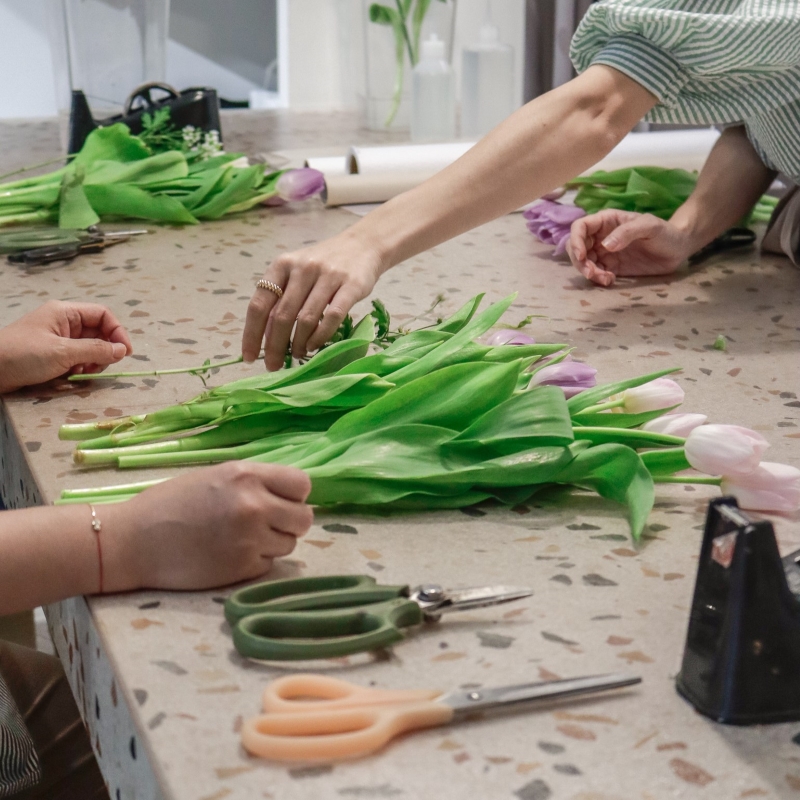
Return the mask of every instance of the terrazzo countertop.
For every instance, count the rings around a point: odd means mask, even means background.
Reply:
[[[614,671],[633,671],[645,679],[640,686],[614,695],[427,731],[395,741],[381,754],[355,763],[320,767],[285,767],[249,758],[238,741],[242,720],[258,712],[263,685],[291,668],[244,661],[235,651],[220,607],[226,591],[195,593],[148,592],[95,599],[77,598],[48,608],[49,623],[115,800],[215,800],[247,798],[499,798],[576,800],[800,797],[800,723],[744,728],[719,726],[696,714],[673,690],[683,646],[706,502],[716,489],[661,485],[642,544],[632,546],[622,508],[585,494],[550,496],[510,509],[486,505],[461,511],[384,516],[320,513],[309,535],[275,568],[274,577],[362,572],[388,583],[513,584],[533,587],[532,598],[512,605],[472,612],[410,631],[406,640],[382,654],[314,663],[313,668],[366,685],[396,688],[482,686]],[[749,252],[718,257],[667,280],[622,281],[611,291],[593,287],[532,238],[520,217],[512,214],[411,260],[386,275],[376,293],[402,323],[443,293],[442,314],[483,290],[491,301],[517,290],[511,321],[536,313],[529,330],[539,341],[569,341],[606,382],[681,364],[686,409],[762,431],[772,444],[770,459],[800,466],[799,272],[786,261]],[[130,368],[187,366],[236,354],[252,285],[275,254],[337,233],[356,218],[313,201],[180,230],[167,227],[99,254],[38,271],[1,264],[0,325],[52,298],[94,300],[111,306],[131,332],[136,352]],[[58,383],[3,398],[0,422],[3,497],[16,507],[52,501],[63,488],[122,482],[123,476],[107,471],[81,471],[71,464],[71,446],[57,440],[58,425],[154,409],[202,391],[198,378],[177,376],[80,385]],[[228,115],[223,119],[228,146],[253,152],[367,140],[349,117],[273,113]],[[0,171],[58,153],[55,122],[0,125]],[[800,544],[800,519],[775,519],[782,550]],[[259,367],[236,366],[214,380],[232,380]],[[728,337],[727,352],[712,349],[719,333]],[[124,480],[146,479],[154,473],[140,470]]]

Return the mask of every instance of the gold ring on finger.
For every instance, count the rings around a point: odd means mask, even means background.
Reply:
[[[256,284],[256,288],[264,289],[269,291],[273,293],[280,299],[283,295],[283,289],[277,284],[271,281],[264,279],[260,279]]]

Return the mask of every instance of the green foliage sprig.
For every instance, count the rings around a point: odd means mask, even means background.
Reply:
[[[395,57],[396,63],[393,102],[384,125],[389,128],[397,113],[402,99],[405,54],[407,53],[412,69],[417,63],[419,58],[421,30],[432,0],[395,0],[395,8],[377,2],[369,6],[369,19],[373,23],[391,27],[395,37]],[[445,4],[448,0],[439,0]]]

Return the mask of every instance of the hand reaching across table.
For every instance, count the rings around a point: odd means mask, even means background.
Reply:
[[[317,349],[330,339],[355,303],[369,295],[385,267],[377,249],[364,244],[346,231],[333,239],[281,256],[271,264],[249,304],[241,351],[246,362],[256,361],[264,340],[266,367],[272,371],[283,366],[288,343],[295,358]]]

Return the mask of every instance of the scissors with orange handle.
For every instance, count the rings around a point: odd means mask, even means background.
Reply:
[[[484,689],[456,690],[445,693],[435,690],[386,690],[361,687],[343,680],[315,674],[299,674],[278,679],[267,686],[263,696],[264,714],[246,721],[242,729],[242,743],[249,753],[268,759],[283,761],[324,762],[362,757],[379,750],[393,738],[405,732],[448,724],[479,712],[501,711],[539,701],[554,700],[632,686],[641,682],[641,677],[619,674],[610,674]]]

